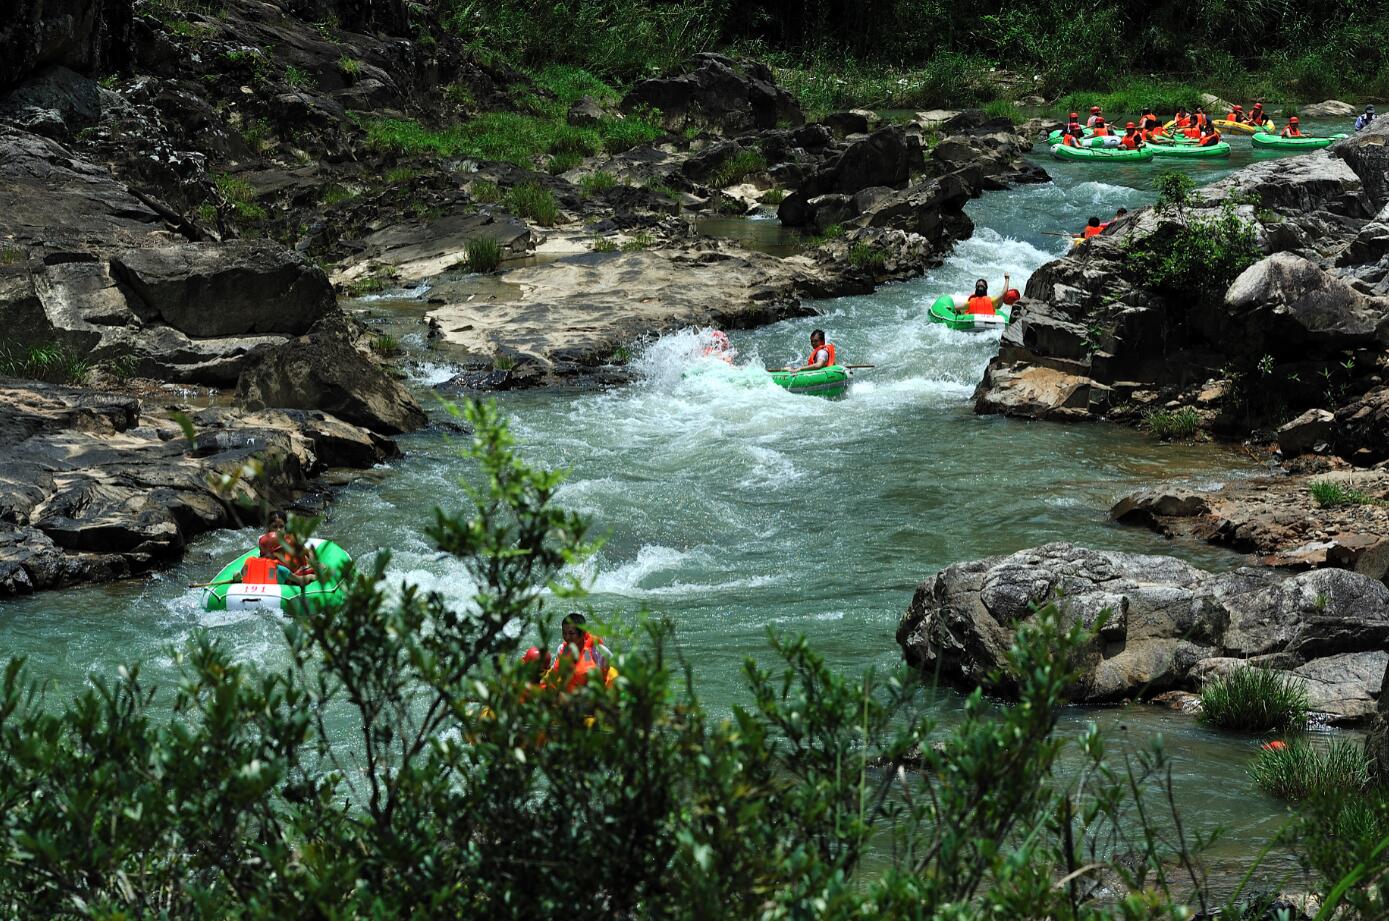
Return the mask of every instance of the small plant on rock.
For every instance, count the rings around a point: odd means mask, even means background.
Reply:
[[[609,239],[601,237],[594,237],[590,245],[591,252],[606,253],[616,252],[618,248],[617,244]]]
[[[338,62],[338,66],[341,72],[350,80],[355,81],[360,74],[364,63],[358,59],[343,55]]]
[[[625,253],[638,252],[650,248],[655,242],[651,234],[645,231],[642,231],[635,234],[621,244],[621,251]]]
[[[60,384],[82,384],[91,370],[91,364],[75,352],[60,344],[48,343],[28,346],[6,343],[0,345],[0,375],[25,378]]]
[[[1255,732],[1278,731],[1301,728],[1306,724],[1309,705],[1306,689],[1301,680],[1284,672],[1255,667],[1241,666],[1225,675],[1206,682],[1201,691],[1201,720],[1218,728]]]
[[[302,69],[293,65],[290,65],[285,68],[284,77],[285,83],[296,88],[307,88],[312,84],[312,80],[309,74]]]
[[[503,200],[503,195],[498,185],[492,181],[484,180],[477,180],[468,185],[468,193],[472,200],[478,203],[497,203]]]
[[[781,188],[769,190],[758,199],[761,204],[774,206],[780,204],[786,198],[786,192]]]
[[[857,269],[868,272],[877,272],[884,269],[886,262],[886,253],[881,249],[865,242],[855,242],[848,252],[848,260]]]
[[[1378,500],[1355,488],[1330,480],[1313,480],[1309,486],[1309,491],[1315,503],[1322,508],[1337,508],[1361,505],[1370,505],[1377,504]]]
[[[324,188],[322,195],[322,203],[326,206],[332,206],[347,201],[351,200],[356,197],[356,193],[342,186],[335,184],[330,184]]]
[[[465,249],[466,254],[465,263],[469,271],[480,273],[488,273],[496,270],[503,258],[503,249],[500,241],[491,237],[484,236],[466,240]]]
[[[750,175],[766,170],[768,165],[762,153],[756,150],[743,149],[731,157],[714,170],[708,178],[707,185],[713,188],[725,188],[735,184]]]
[[[545,171],[553,175],[558,175],[580,166],[583,162],[583,155],[575,152],[562,152],[550,156],[546,161]]]
[[[397,338],[387,333],[378,333],[371,336],[369,340],[369,346],[372,352],[382,358],[390,358],[399,355],[401,351],[401,346]]]
[[[560,214],[558,205],[551,191],[535,183],[527,183],[510,189],[506,197],[506,207],[516,215],[533,220],[540,225],[546,227],[553,226],[558,220]]]
[[[617,185],[616,177],[611,173],[604,171],[597,171],[584,176],[579,183],[582,194],[586,197],[601,193],[613,188]]]
[[[1154,184],[1157,195],[1156,208],[1161,211],[1174,210],[1182,211],[1189,202],[1191,195],[1196,187],[1195,181],[1186,173],[1176,170],[1163,170],[1156,178]]]
[[[1175,410],[1151,410],[1144,415],[1144,423],[1152,433],[1162,440],[1189,440],[1195,437],[1200,428],[1200,417],[1194,408],[1183,407]]]

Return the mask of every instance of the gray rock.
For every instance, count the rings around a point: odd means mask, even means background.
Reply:
[[[1331,155],[1342,159],[1363,181],[1365,190],[1375,209],[1384,208],[1389,202],[1389,117],[1381,116],[1365,129],[1333,144],[1330,150]]]
[[[45,64],[60,65],[74,70],[88,72],[96,69],[128,44],[131,9],[129,0],[11,0],[6,5],[4,18],[0,25],[0,89],[14,86],[35,69]]]
[[[831,113],[822,118],[821,123],[837,136],[842,138],[848,135],[867,133],[879,120],[878,116],[871,111],[858,109]]]
[[[1266,342],[1272,354],[1303,353],[1310,346],[1325,351],[1337,351],[1368,345],[1383,330],[1383,341],[1389,341],[1389,300],[1368,297],[1341,279],[1326,272],[1313,263],[1292,253],[1278,253],[1261,260],[1237,277],[1225,296],[1230,335],[1252,336]]]
[[[579,127],[593,127],[609,116],[599,101],[590,96],[584,96],[573,103],[567,112],[566,119],[569,124]]]
[[[1271,570],[1247,569],[1212,575],[1173,558],[1090,550],[1062,543],[951,566],[920,585],[899,625],[896,637],[909,663],[952,684],[1007,695],[1015,691],[1015,679],[1005,672],[1005,656],[1018,625],[1033,616],[1036,606],[1055,601],[1064,624],[1095,625],[1105,613],[1109,620],[1079,656],[1080,679],[1068,693],[1078,703],[1099,703],[1154,696],[1169,690],[1195,690],[1220,659],[1261,657],[1263,663],[1293,671],[1316,690],[1318,705],[1336,722],[1360,722],[1367,717],[1381,679],[1389,634],[1389,586],[1343,570],[1322,570],[1286,577]]]
[[[1377,710],[1365,743],[1366,752],[1370,759],[1373,773],[1383,781],[1389,781],[1389,667],[1386,667],[1377,698]]]
[[[1321,450],[1330,443],[1334,429],[1335,415],[1327,410],[1316,408],[1307,411],[1279,428],[1277,434],[1279,447],[1285,458],[1293,458],[1305,453]]]
[[[737,61],[715,53],[702,53],[694,56],[684,73],[639,81],[622,100],[621,107],[625,113],[649,108],[659,111],[664,125],[670,130],[682,130],[691,125],[708,127],[731,134],[752,130],[776,128],[781,123],[802,124],[804,117],[793,95],[776,85],[770,69],[755,61]]]
[[[1389,459],[1389,386],[1380,386],[1369,391],[1362,396],[1336,411],[1334,439],[1336,452],[1359,466],[1368,466]]]
[[[418,403],[401,384],[390,377],[355,346],[345,323],[331,323],[317,328],[308,335],[290,340],[267,351],[257,364],[244,370],[237,384],[236,402],[251,409],[286,408],[323,410],[347,422],[384,434],[397,434],[420,428],[428,421]]]
[[[1302,117],[1312,118],[1354,117],[1358,110],[1350,104],[1337,100],[1327,100],[1322,102],[1305,105],[1299,110]]]
[[[122,251],[111,258],[111,274],[135,294],[128,305],[144,324],[164,324],[193,337],[215,337],[275,333],[299,335],[335,309],[333,290],[322,270],[295,253],[269,241],[239,240],[222,244],[187,243]]]

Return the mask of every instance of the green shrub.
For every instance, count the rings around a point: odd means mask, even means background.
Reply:
[[[482,236],[467,240],[465,246],[466,257],[465,264],[469,271],[480,273],[489,273],[495,271],[503,259],[503,248],[500,241],[492,237]]]
[[[535,84],[552,93],[565,108],[585,97],[590,97],[601,103],[617,102],[621,94],[607,83],[583,68],[551,63],[546,65],[531,75]]]
[[[340,71],[351,80],[355,80],[360,74],[364,62],[346,55],[342,55],[337,63]]]
[[[76,352],[60,344],[52,343],[29,346],[23,346],[13,343],[0,343],[0,376],[24,378],[62,384],[82,384],[92,369],[90,362]]]
[[[1369,783],[1368,763],[1362,744],[1335,738],[1326,746],[1314,745],[1301,737],[1286,742],[1282,748],[1262,750],[1250,770],[1256,785],[1268,795],[1295,802],[1308,799],[1325,797],[1342,791],[1353,794],[1362,792]]]
[[[1305,686],[1301,680],[1285,672],[1253,667],[1241,666],[1225,675],[1206,682],[1201,689],[1201,720],[1217,728],[1256,732],[1302,728],[1306,723],[1309,705]]]
[[[444,100],[451,105],[466,109],[473,109],[477,107],[477,102],[470,87],[461,83],[452,83],[445,86],[442,92]]]
[[[1073,92],[1060,97],[1054,110],[1063,115],[1071,111],[1086,113],[1091,106],[1100,105],[1108,120],[1122,123],[1126,120],[1134,120],[1150,107],[1155,107],[1155,113],[1164,118],[1170,117],[1179,106],[1191,110],[1198,105],[1205,88],[1188,83],[1149,78],[1123,78],[1115,88],[1104,92]],[[1224,113],[1209,113],[1214,117],[1223,117]]]
[[[1333,508],[1377,504],[1378,500],[1352,487],[1330,480],[1314,480],[1309,485],[1309,491],[1316,504],[1322,508]]]
[[[389,185],[400,185],[408,183],[414,179],[421,175],[420,171],[410,167],[393,167],[385,173],[384,182]]]
[[[326,206],[332,206],[347,201],[351,200],[356,197],[357,193],[337,184],[330,184],[323,189],[321,201]]]
[[[1156,208],[1162,211],[1183,210],[1189,202],[1196,187],[1195,181],[1186,173],[1179,170],[1163,170],[1158,173],[1154,183],[1155,192],[1157,193]]]
[[[312,80],[309,74],[305,71],[293,65],[285,67],[284,76],[285,83],[293,87],[300,88],[307,88],[312,84]]]
[[[551,156],[546,161],[545,170],[552,175],[559,175],[576,168],[582,164],[584,159],[582,155],[575,153],[564,153]]]
[[[710,188],[721,189],[734,185],[750,175],[765,171],[767,167],[766,159],[759,150],[743,149],[727,159],[716,168],[707,179],[707,184]]]
[[[590,196],[609,190],[617,185],[616,177],[605,171],[597,171],[586,175],[580,181],[580,188],[583,195]]]
[[[530,219],[545,227],[553,226],[558,220],[560,212],[552,191],[533,183],[527,183],[513,188],[506,193],[505,204],[510,211],[518,216]]]
[[[1153,434],[1164,440],[1189,440],[1195,437],[1200,427],[1200,416],[1193,407],[1183,407],[1175,410],[1150,410],[1144,414],[1144,423]]]
[[[1243,220],[1227,202],[1213,217],[1193,217],[1161,236],[1155,235],[1128,242],[1125,254],[1126,266],[1134,278],[1143,278],[1164,294],[1181,298],[1192,308],[1208,308],[1221,302],[1228,287],[1238,275],[1260,258],[1255,223]]]
[[[602,119],[597,126],[598,133],[602,140],[604,149],[613,153],[619,153],[640,145],[653,143],[663,137],[665,133],[658,120],[650,116],[644,117],[633,115],[622,119]]]
[[[877,109],[900,109],[973,106],[996,98],[998,90],[990,75],[990,64],[981,58],[949,51],[937,51],[920,69],[902,70],[854,61],[816,61],[807,66],[778,67],[774,70],[778,82],[795,96],[808,114],[815,118],[829,112],[854,107]]]
[[[655,241],[651,234],[646,231],[639,231],[621,244],[621,251],[626,253],[637,252],[647,249],[654,245]]]
[[[467,188],[469,196],[473,201],[480,203],[496,203],[502,201],[503,193],[496,183],[486,180],[475,180]]]
[[[1022,111],[1015,103],[1004,100],[993,100],[984,104],[982,108],[985,114],[992,118],[1005,118],[1016,124],[1020,124],[1024,119]]]
[[[758,200],[761,204],[774,206],[778,205],[786,198],[786,192],[782,189],[771,189],[763,194]]]
[[[594,236],[590,244],[590,248],[592,252],[605,253],[616,252],[618,248],[617,244],[609,239]]]
[[[886,262],[886,253],[879,248],[865,242],[855,242],[848,251],[848,261],[856,268],[862,271],[871,272],[881,271],[884,267]]]

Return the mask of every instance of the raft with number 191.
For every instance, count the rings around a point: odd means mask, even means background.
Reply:
[[[203,591],[202,602],[205,611],[284,610],[301,603],[316,607],[340,603],[345,595],[345,571],[351,562],[351,556],[332,540],[312,538],[305,542],[313,553],[317,569],[315,581],[306,586],[271,584],[253,584],[233,582],[248,559],[257,556],[259,551],[254,549],[241,555],[227,564]]]

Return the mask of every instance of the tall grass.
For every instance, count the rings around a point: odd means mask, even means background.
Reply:
[[[1316,746],[1304,739],[1292,739],[1284,747],[1262,750],[1251,768],[1251,775],[1259,788],[1272,796],[1293,802],[1363,790],[1369,782],[1368,762],[1362,745],[1348,740],[1334,739],[1326,747]]]
[[[1200,427],[1200,416],[1193,407],[1183,407],[1175,410],[1151,410],[1144,414],[1144,424],[1154,435],[1163,440],[1189,440],[1195,437]]]
[[[503,248],[499,241],[491,237],[476,237],[466,241],[465,248],[465,264],[469,271],[480,273],[489,273],[496,270],[503,258]]]
[[[712,188],[725,188],[739,182],[748,176],[766,170],[768,165],[764,156],[757,150],[745,149],[740,151],[721,164],[710,174],[707,184]]]
[[[592,156],[606,150],[615,152],[661,137],[661,128],[638,117],[607,120],[595,128],[578,128],[552,114],[540,115],[511,112],[488,112],[456,125],[434,129],[409,119],[375,119],[366,124],[368,143],[378,149],[411,155],[460,156],[532,166],[537,158],[547,155]]]
[[[1241,666],[1228,674],[1206,682],[1201,691],[1201,720],[1217,728],[1256,732],[1302,728],[1306,723],[1309,703],[1305,687],[1299,679],[1286,673],[1262,668]]]
[[[775,68],[777,80],[796,97],[808,114],[814,117],[836,110],[852,107],[881,108],[922,108],[978,105],[998,97],[999,89],[990,75],[990,64],[984,59],[954,52],[943,51],[930,58],[924,66],[912,69],[891,68],[846,61],[819,61],[806,65],[790,65]]]
[[[92,369],[91,363],[74,351],[60,344],[50,343],[27,346],[12,343],[0,343],[0,376],[24,378],[63,384],[82,384]]]
[[[1313,480],[1309,486],[1309,491],[1315,503],[1322,508],[1334,508],[1378,504],[1378,500],[1355,488],[1330,480]]]
[[[508,190],[505,200],[506,208],[518,216],[530,219],[545,227],[553,226],[557,222],[560,212],[553,193],[535,183],[527,183]]]

